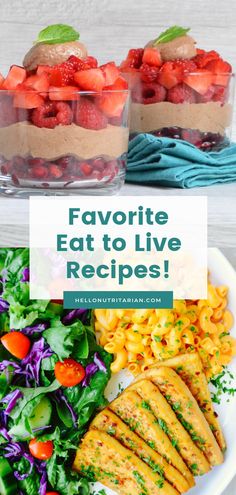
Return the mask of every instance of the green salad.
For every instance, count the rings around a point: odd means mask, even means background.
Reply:
[[[104,390],[110,378],[110,366],[112,357],[97,344],[95,336],[92,312],[84,309],[64,310],[62,301],[29,300],[29,251],[26,247],[15,249],[0,249],[0,330],[1,334],[0,359],[0,495],[44,495],[48,494],[69,495],[85,495],[89,493],[88,481],[72,469],[75,453],[80,439],[86,430],[89,422],[98,408],[105,406]]]

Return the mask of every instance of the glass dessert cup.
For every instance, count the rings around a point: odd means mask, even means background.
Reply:
[[[116,194],[123,184],[125,179],[129,132],[128,126],[129,104],[129,90],[105,90],[98,92],[73,91],[72,95],[68,93],[68,89],[59,88],[53,91],[41,93],[34,91],[10,91],[0,90],[0,191],[1,195],[25,197],[32,195],[107,194]],[[109,105],[117,105],[117,116],[109,117]],[[105,115],[101,109],[106,105],[108,110]]]
[[[140,133],[149,133],[161,137],[166,137],[188,141],[204,151],[218,150],[229,145],[231,136],[235,79],[235,75],[231,73],[210,74],[209,72],[203,75],[199,73],[187,73],[181,83],[172,86],[171,77],[167,82],[161,80],[149,83],[142,81],[142,75],[138,71],[134,73],[123,73],[129,83],[131,91],[131,115],[130,134],[131,138]],[[167,88],[161,82],[171,86]]]

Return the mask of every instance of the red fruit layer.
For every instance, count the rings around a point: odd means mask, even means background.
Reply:
[[[89,160],[81,160],[71,156],[67,156],[60,158],[54,162],[48,162],[40,158],[30,158],[26,159],[17,156],[10,161],[5,161],[2,159],[0,166],[0,170],[3,175],[11,175],[15,184],[19,184],[20,179],[29,180],[34,180],[42,185],[47,181],[47,186],[49,186],[48,182],[59,182],[63,181],[64,183],[77,181],[90,180],[105,180],[105,182],[109,182],[113,180],[125,166],[125,162],[123,158],[115,160],[106,160],[101,157],[94,158]]]
[[[69,105],[63,102],[49,102],[51,103],[46,103],[33,111],[31,117],[33,124],[39,127],[44,127],[52,129],[53,128],[60,124],[64,125],[68,125],[72,123],[73,118],[73,114],[71,109]]]

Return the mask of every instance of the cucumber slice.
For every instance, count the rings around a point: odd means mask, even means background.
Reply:
[[[43,427],[44,426],[48,426],[51,420],[52,408],[51,402],[47,396],[45,396],[36,407],[33,412],[33,413],[29,419],[29,423],[32,430]]]
[[[15,495],[17,492],[17,484],[13,474],[13,471],[8,461],[7,460],[2,458],[1,460],[0,458],[0,494],[3,495]]]
[[[40,434],[40,431],[38,432],[37,431],[37,429],[49,425],[51,417],[52,411],[52,406],[49,398],[45,396],[39,403],[35,408],[32,414],[28,419],[28,423],[31,430],[36,430],[32,436],[29,432],[26,428],[25,425],[20,423],[14,426],[10,429],[9,433],[14,439],[27,441],[33,436],[37,436],[37,432],[38,433]]]

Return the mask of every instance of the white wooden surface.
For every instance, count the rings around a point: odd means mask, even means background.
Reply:
[[[98,57],[101,62],[114,59],[119,62],[131,47],[141,46],[171,24],[178,24],[192,28],[192,33],[199,45],[205,48],[217,50],[236,67],[236,0],[118,0],[0,0],[0,71],[5,73],[11,63],[21,63],[23,56],[40,29],[51,23],[63,22],[73,25],[81,32],[81,38],[88,46],[90,53]],[[128,186],[122,189],[122,195],[131,194],[139,195],[150,194],[207,194],[209,198],[209,235],[210,245],[215,245],[222,248],[236,267],[236,256],[234,246],[236,246],[236,183],[231,185],[188,191]],[[8,199],[0,201],[0,245],[22,245],[28,242],[27,202],[22,200],[15,203]],[[226,491],[223,495],[236,495],[236,480]],[[235,122],[233,135],[236,139],[236,121],[234,117]]]

